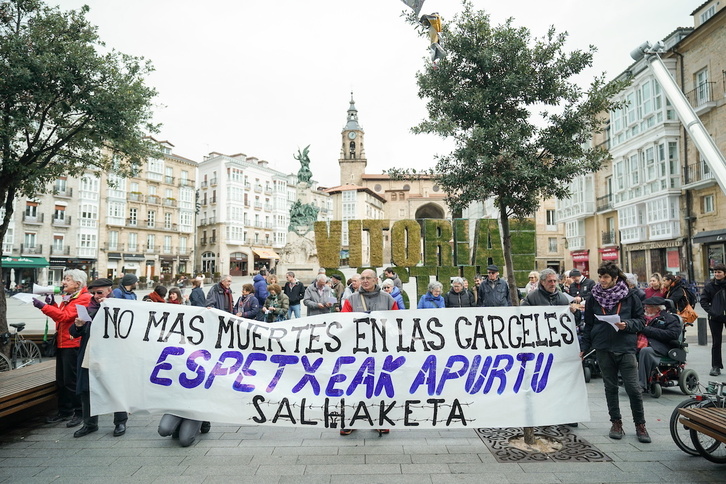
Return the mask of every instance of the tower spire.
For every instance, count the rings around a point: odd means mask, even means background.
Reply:
[[[353,95],[353,91],[351,91],[351,96],[350,103],[347,114],[347,122],[344,130],[360,130],[362,129],[358,122],[358,112],[356,108]]]

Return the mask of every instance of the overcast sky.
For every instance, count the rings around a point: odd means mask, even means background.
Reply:
[[[155,120],[163,124],[159,137],[172,142],[176,154],[199,161],[209,152],[242,153],[269,161],[273,169],[296,173],[299,167],[292,155],[310,143],[312,177],[325,187],[339,185],[340,133],[345,123],[351,89],[354,93],[360,123],[366,134],[367,173],[379,173],[390,167],[433,167],[435,154],[448,152],[451,146],[438,137],[411,134],[409,129],[426,116],[424,101],[418,98],[415,74],[425,66],[428,44],[400,15],[407,7],[399,0],[205,0],[63,0],[56,3],[63,9],[76,9],[85,4],[90,6],[89,18],[110,48],[150,59],[157,70],[148,80],[159,92],[155,109]],[[583,81],[605,71],[609,80],[631,65],[629,52],[643,42],[660,40],[675,29],[694,25],[690,14],[704,0],[612,0],[608,2],[584,2],[580,0],[520,0],[516,2],[473,0],[474,7],[487,10],[494,25],[513,17],[515,25],[528,27],[536,37],[544,34],[550,25],[569,33],[568,49],[584,49],[591,44],[597,47],[593,68]],[[462,9],[459,0],[426,0],[422,13],[439,12],[444,21]],[[52,5],[58,0],[45,0]]]

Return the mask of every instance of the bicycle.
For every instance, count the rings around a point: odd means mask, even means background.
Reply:
[[[699,451],[698,447],[714,458],[715,462],[726,461],[726,445],[721,452],[715,455],[714,453],[722,443],[704,434],[694,432],[679,423],[679,408],[726,408],[726,382],[717,382],[709,381],[705,390],[678,404],[671,415],[670,422],[670,432],[673,440],[680,449],[688,454],[698,456],[703,454]]]
[[[17,330],[13,333],[5,333],[0,336],[0,341],[3,346],[7,344],[12,340],[10,358],[6,357],[4,354],[0,353],[0,371],[7,371],[14,369],[21,368],[35,363],[39,363],[42,361],[40,349],[34,342],[27,340],[20,334],[27,324],[24,323],[11,323],[10,326]]]

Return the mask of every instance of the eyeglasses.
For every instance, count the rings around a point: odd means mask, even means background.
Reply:
[[[488,274],[496,274],[496,272],[494,271],[488,271]]]
[[[91,292],[92,295],[102,295],[106,292],[104,291],[94,291],[96,292]]]

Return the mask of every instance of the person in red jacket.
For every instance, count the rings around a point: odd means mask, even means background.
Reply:
[[[38,299],[33,299],[33,304],[54,321],[56,326],[55,344],[56,348],[56,385],[58,389],[58,414],[46,419],[46,423],[56,423],[68,420],[67,427],[73,427],[82,424],[82,408],[80,395],[76,395],[77,362],[81,339],[72,337],[69,331],[78,315],[77,305],[87,306],[90,302],[91,296],[86,288],[87,276],[82,270],[72,269],[64,272],[62,301],[56,304],[52,295],[48,295],[45,302]]]

